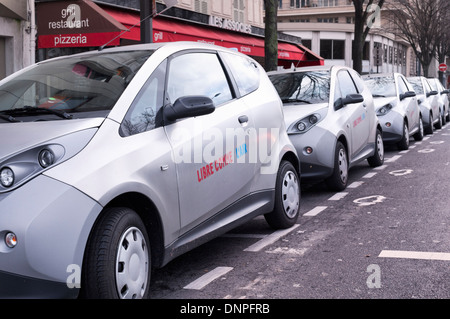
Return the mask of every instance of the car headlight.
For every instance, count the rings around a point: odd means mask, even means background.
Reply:
[[[317,113],[314,113],[304,118],[297,122],[296,123],[290,131],[290,133],[304,133],[310,129],[320,121],[321,117],[321,115]]]
[[[14,184],[14,172],[8,167],[3,167],[0,172],[0,183],[4,188],[8,188]]]
[[[379,108],[376,113],[378,116],[382,116],[385,115],[390,112],[393,107],[393,105],[389,103],[390,104],[387,104]]]
[[[44,144],[36,146],[6,158],[0,159],[0,193],[11,191],[24,184],[28,181],[45,171],[53,167],[70,158],[82,150],[92,138],[97,130],[97,128],[91,128],[62,136]]]

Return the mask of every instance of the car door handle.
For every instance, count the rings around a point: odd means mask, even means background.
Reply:
[[[239,117],[238,120],[240,124],[244,124],[248,122],[249,118],[248,120],[248,116],[244,115],[243,115]]]

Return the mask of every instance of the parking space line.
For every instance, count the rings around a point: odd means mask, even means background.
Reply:
[[[362,177],[368,179],[373,177],[378,174],[375,172],[370,172],[372,173],[368,173]]]
[[[341,199],[348,195],[348,192],[339,192],[337,193],[328,199],[329,200],[336,201]]]
[[[268,235],[254,244],[244,249],[244,251],[253,252],[257,252],[269,245],[275,242],[295,229],[301,225],[297,224],[287,229],[284,229],[276,231],[269,235]]]
[[[375,167],[374,170],[382,170],[386,168],[388,166],[386,165],[380,165],[382,166]]]
[[[182,289],[185,289],[200,290],[213,281],[221,276],[225,275],[227,273],[233,269],[233,267],[217,267],[189,284]]]
[[[400,158],[401,158],[402,155],[396,155],[388,159],[385,159],[384,163],[385,162],[391,163],[394,162]]]
[[[385,250],[381,251],[381,252],[378,257],[389,258],[397,258],[410,259],[433,260],[450,261],[450,253],[432,252],[405,251]]]
[[[307,212],[308,213],[303,214],[303,216],[315,216],[319,214],[321,212],[325,210],[328,206],[318,206],[314,208]]]
[[[362,185],[363,184],[365,183],[362,181],[357,181],[355,182],[354,182],[351,184],[346,187],[348,188],[352,188],[350,189],[356,188]]]

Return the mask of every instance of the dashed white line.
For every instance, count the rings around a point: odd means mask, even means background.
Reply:
[[[287,229],[278,230],[273,233],[269,235],[268,235],[254,244],[243,250],[246,251],[253,252],[257,252],[269,245],[275,242],[292,231],[299,226],[301,226],[299,224],[295,224],[295,225]]]
[[[303,216],[315,216],[319,214],[321,212],[325,210],[328,206],[318,206],[314,208],[307,212],[308,213],[303,214]]]
[[[348,195],[348,192],[338,192],[328,199],[329,200],[336,201],[341,199]]]
[[[363,184],[365,183],[362,181],[357,181],[355,182],[354,182],[351,184],[346,187],[348,188],[352,188],[350,189],[356,188],[362,185]]]
[[[385,250],[381,251],[381,252],[378,257],[389,258],[397,258],[414,259],[433,260],[450,261],[450,253],[432,252],[405,251]]]
[[[362,177],[368,179],[373,177],[378,173],[374,172],[369,172],[371,173],[368,173]]]
[[[183,288],[185,289],[200,290],[213,281],[218,278],[224,275],[233,269],[233,267],[218,267],[216,268],[197,279],[186,286]]]
[[[374,170],[382,170],[386,168],[388,166],[386,165],[380,165],[382,166],[375,167]]]
[[[387,159],[386,158],[384,162],[386,162],[390,163],[394,162],[400,158],[401,158],[401,155],[396,155],[391,158]]]

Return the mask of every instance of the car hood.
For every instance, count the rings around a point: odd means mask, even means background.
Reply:
[[[286,127],[288,127],[295,122],[299,120],[320,110],[328,108],[328,103],[308,104],[300,104],[291,103],[287,104],[284,104],[283,110],[284,112],[284,116]]]
[[[378,97],[374,98],[374,103],[375,109],[379,109],[378,108],[390,103],[391,105],[395,106],[397,103],[397,98],[392,96],[390,97]]]
[[[72,133],[86,129],[97,127],[101,125],[105,118],[92,118],[88,119],[78,119],[70,120],[48,121],[30,122],[20,123],[0,123],[0,134],[1,138],[0,147],[0,159],[7,157],[19,152],[53,139]]]

